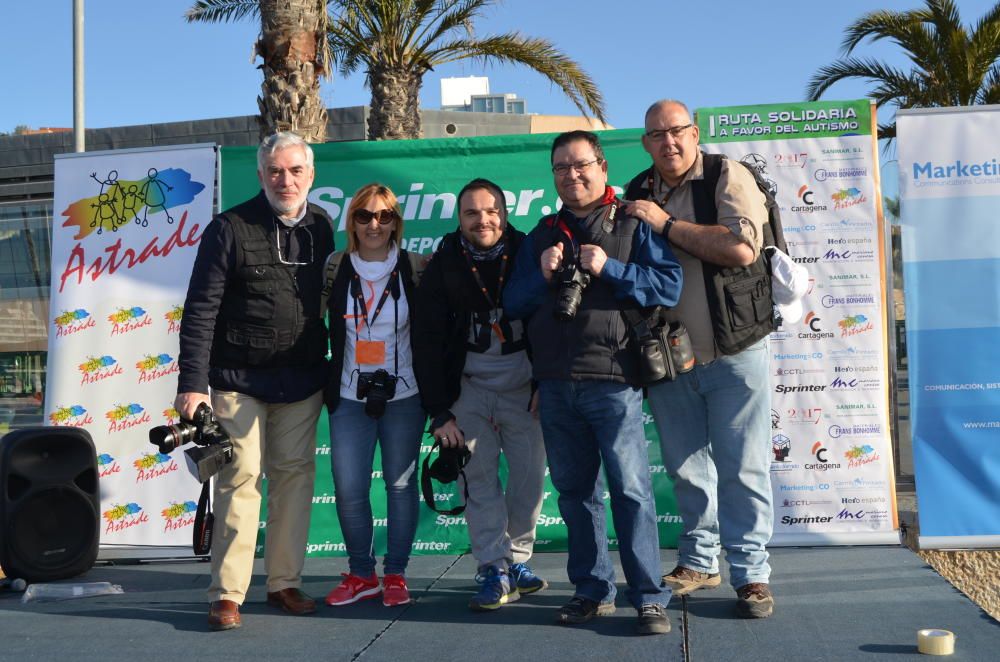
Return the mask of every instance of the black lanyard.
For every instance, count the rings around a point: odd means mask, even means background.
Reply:
[[[483,295],[492,311],[496,311],[499,306],[509,260],[509,245],[505,245],[504,252],[501,256],[501,263],[496,293],[492,298],[487,288],[483,282],[477,266],[468,251],[463,248],[462,252],[466,260],[477,286]]]
[[[393,286],[397,281],[398,273],[398,269],[394,269],[391,273],[387,282],[384,290],[375,308],[373,316],[369,320],[368,311],[362,292],[360,280],[360,276],[356,273],[352,276],[351,290],[351,294],[354,300],[354,311],[356,331],[356,336],[360,325],[358,322],[359,318],[358,312],[359,306],[363,313],[363,317],[370,336],[372,326],[375,322],[392,290]]]
[[[658,200],[655,194],[655,186],[653,174],[651,170],[647,180],[647,185],[649,192],[650,199],[658,205],[659,207],[664,208],[672,195],[675,191],[677,187],[670,187],[668,184],[668,190],[662,201]]]

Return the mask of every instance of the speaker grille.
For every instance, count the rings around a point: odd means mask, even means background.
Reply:
[[[74,489],[63,487],[53,487],[33,493],[22,501],[10,521],[9,538],[12,552],[16,558],[43,571],[49,571],[72,565],[93,550],[93,542],[98,516],[91,501]]]

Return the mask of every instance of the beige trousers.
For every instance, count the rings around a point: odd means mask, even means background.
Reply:
[[[211,559],[212,580],[208,592],[208,601],[231,600],[242,605],[250,584],[259,525],[262,479],[266,473],[268,484],[265,565],[268,592],[300,587],[314,490],[315,468],[316,425],[322,406],[322,390],[299,402],[270,404],[237,392],[212,391],[212,405],[217,418],[231,437],[234,445],[233,461],[225,466],[215,478],[213,511],[215,519]]]

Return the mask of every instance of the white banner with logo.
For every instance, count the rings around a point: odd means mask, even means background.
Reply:
[[[921,548],[1000,547],[1000,300],[1000,106],[901,111],[897,115],[898,144],[911,420]]]
[[[149,428],[178,421],[172,405],[176,389],[179,326],[190,272],[201,235],[211,218],[216,161],[215,146],[196,146],[58,155],[55,162],[55,178],[46,424],[86,428],[96,443],[100,478],[101,556],[136,555],[136,547],[156,547],[139,555],[190,554],[195,506],[200,486],[184,467],[182,454],[164,455],[148,442]]]
[[[810,288],[803,300],[803,317],[772,334],[772,483],[774,499],[774,545],[823,544],[882,544],[899,542],[888,413],[887,325],[885,307],[883,229],[879,211],[880,190],[871,109],[868,101],[826,102],[698,109],[698,122],[705,151],[722,153],[753,166],[765,177],[779,204],[789,254],[810,271]]]

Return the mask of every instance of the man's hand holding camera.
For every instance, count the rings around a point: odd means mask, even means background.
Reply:
[[[579,261],[580,267],[594,276],[600,276],[607,261],[607,254],[599,245],[585,244],[580,246]],[[553,273],[559,270],[563,264],[564,254],[564,246],[562,242],[558,243],[542,252],[540,260],[542,274],[546,281],[551,281]]]
[[[194,420],[195,414],[200,404],[204,404],[211,408],[211,402],[208,394],[193,392],[178,393],[174,402],[174,407],[182,419],[190,421]]]

